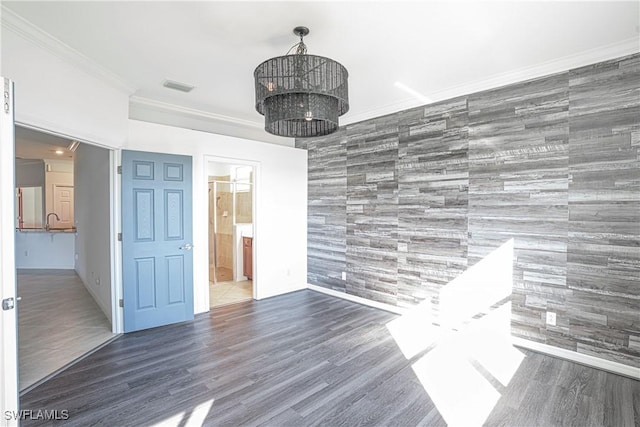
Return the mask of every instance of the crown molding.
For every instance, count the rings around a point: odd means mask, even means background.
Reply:
[[[130,96],[129,109],[129,119],[161,124],[183,128],[253,140],[268,143],[293,147],[294,140],[269,134],[264,129],[263,123],[214,113],[146,98],[138,95]]]
[[[263,129],[265,125],[261,122],[257,122],[211,112],[182,106],[161,101],[159,101],[137,95],[134,95],[129,98],[130,102],[130,109],[132,105],[149,109],[156,111],[178,115],[184,117],[217,121],[252,128]]]
[[[426,104],[415,98],[408,98],[398,102],[382,106],[356,114],[348,116],[342,119],[343,125],[355,123],[441,101],[496,88],[578,68],[640,52],[640,40],[637,36],[614,43],[531,66],[495,75],[477,81],[451,87],[431,93],[424,94],[433,102]]]
[[[0,16],[2,28],[12,32],[27,41],[35,45],[56,56],[64,61],[73,65],[112,87],[128,94],[134,93],[137,89],[134,85],[81,53],[23,18],[2,4]]]

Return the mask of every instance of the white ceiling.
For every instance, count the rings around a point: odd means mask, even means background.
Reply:
[[[15,132],[15,156],[19,159],[59,159],[70,160],[74,158],[74,152],[69,150],[68,147],[72,140],[33,130],[20,127],[16,127]]]
[[[484,1],[342,2],[309,1],[287,2],[204,2],[62,2],[2,1],[4,6],[113,74],[131,94],[131,117],[282,143],[283,139],[268,136],[263,130],[263,118],[254,109],[253,70],[265,59],[284,54],[297,40],[291,30],[303,24],[312,30],[305,40],[310,53],[330,57],[344,64],[350,73],[350,110],[341,120],[342,125],[411,107],[638,51],[640,2],[488,2]],[[197,88],[187,94],[164,88],[160,85],[166,78],[193,85]]]

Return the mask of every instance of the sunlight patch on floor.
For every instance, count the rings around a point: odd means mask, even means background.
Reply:
[[[512,345],[511,334],[511,298],[513,283],[514,243],[512,238],[442,288],[436,301],[426,301],[386,325],[401,351],[408,360],[418,357],[411,368],[449,426],[478,426],[483,424],[501,397],[499,384],[506,387],[526,356]]]
[[[416,375],[438,410],[449,426],[478,426],[482,425],[500,398],[500,394],[472,365],[467,359],[457,353],[456,343],[451,346],[446,343],[440,343],[437,347],[418,360],[412,367]]]
[[[201,427],[204,423],[205,419],[211,408],[215,399],[211,399],[197,406],[192,411],[183,411],[171,417],[161,421],[159,423],[153,424],[153,427]]]
[[[405,357],[411,359],[437,342],[440,338],[441,328],[435,325],[431,315],[430,309],[425,302],[403,315],[386,324],[387,328]]]

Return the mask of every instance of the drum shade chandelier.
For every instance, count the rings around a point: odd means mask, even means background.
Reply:
[[[326,135],[336,131],[339,125],[338,118],[349,110],[347,78],[348,73],[345,67],[330,58],[307,54],[307,48],[302,38],[310,33],[307,27],[297,27],[292,31],[300,38],[300,42],[296,44],[283,56],[274,57],[263,62],[254,70],[256,101],[256,110],[265,117],[265,130],[274,135],[300,138]]]

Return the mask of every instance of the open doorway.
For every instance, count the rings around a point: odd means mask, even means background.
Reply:
[[[21,300],[18,306],[18,340],[19,390],[24,393],[88,352],[113,338],[111,293],[110,191],[110,150],[37,130],[15,126],[15,175],[16,197],[15,236],[15,265],[17,272],[17,292]]]
[[[209,282],[210,308],[252,299],[254,294],[253,256],[254,204],[254,171],[252,166],[215,162],[209,162],[208,168],[209,226]]]

